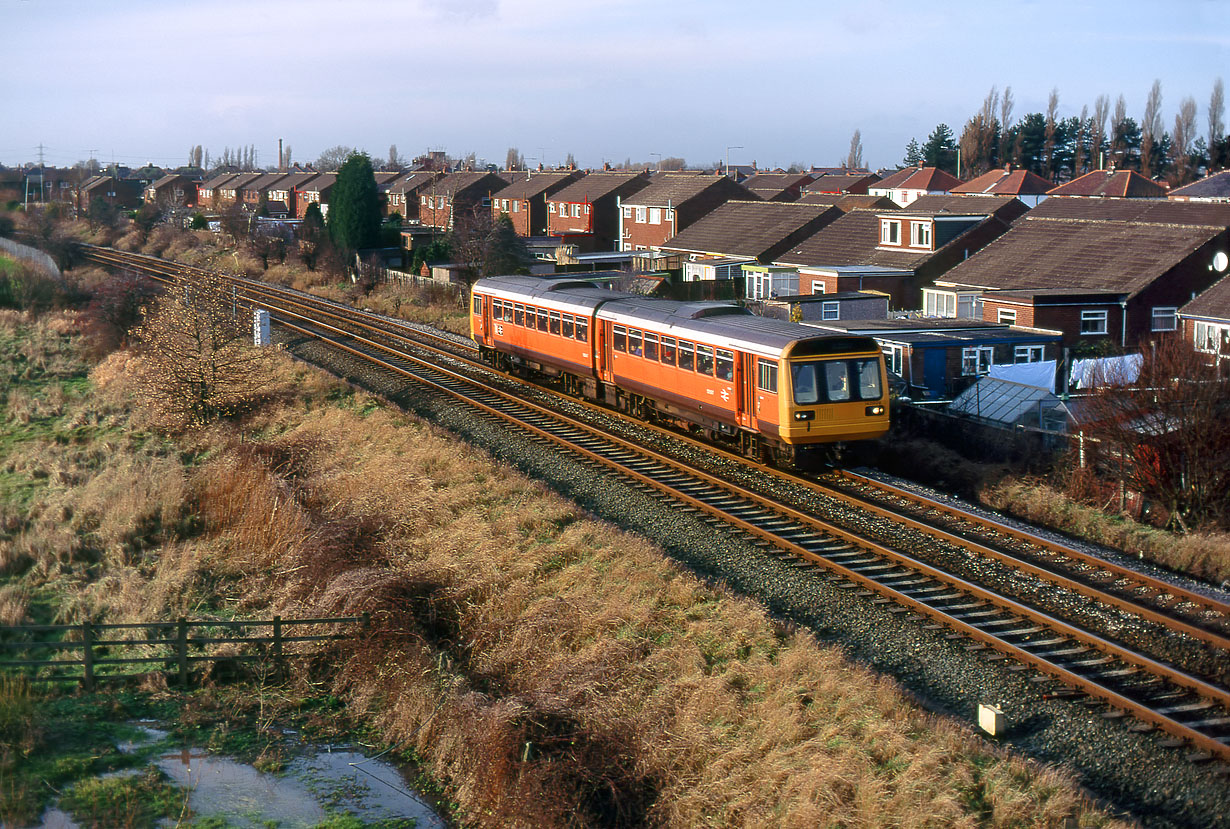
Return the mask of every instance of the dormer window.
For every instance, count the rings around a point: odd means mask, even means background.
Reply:
[[[932,235],[931,224],[928,222],[911,222],[911,236],[910,245],[913,247],[922,247],[930,249],[931,245]]]
[[[900,245],[900,221],[882,219],[880,225],[880,244],[895,245]]]

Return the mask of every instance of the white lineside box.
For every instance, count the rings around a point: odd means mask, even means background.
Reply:
[[[271,327],[269,311],[262,309],[255,309],[253,323],[254,343],[257,347],[271,344]]]
[[[978,711],[978,720],[980,728],[992,736],[999,736],[1004,732],[1006,725],[1004,715],[1001,709],[993,705],[980,704]]]

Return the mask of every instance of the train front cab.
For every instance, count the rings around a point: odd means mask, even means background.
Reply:
[[[830,337],[797,341],[784,351],[779,364],[779,434],[782,441],[797,448],[815,444],[876,439],[886,433],[889,427],[887,378],[882,354],[873,339],[862,337]]]

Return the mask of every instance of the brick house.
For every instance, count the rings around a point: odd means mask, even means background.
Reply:
[[[284,173],[267,173],[247,182],[241,189],[239,195],[241,204],[246,208],[254,211],[258,209],[263,199],[271,216],[276,211],[281,212],[280,205],[274,205],[274,200],[270,198],[270,192],[276,188],[290,174]],[[282,213],[283,218],[288,215],[288,211]]]
[[[907,207],[917,199],[927,195],[940,195],[949,193],[963,183],[960,179],[935,167],[911,167],[898,171],[868,186],[867,194],[887,197],[901,207]]]
[[[560,237],[563,243],[576,245],[579,252],[609,251],[615,249],[619,233],[619,200],[628,198],[649,186],[650,179],[647,173],[625,173],[597,172],[591,173],[559,190],[547,198],[548,235]]]
[[[386,198],[383,207],[386,216],[396,213],[400,213],[405,221],[418,221],[420,204],[419,195],[443,174],[433,171],[416,171],[402,175],[380,187]]]
[[[270,186],[267,193],[271,215],[297,216],[297,195],[296,190],[321,174],[310,171],[295,171],[286,174]]]
[[[1158,199],[1050,199],[1016,222],[1008,232],[936,280],[927,302],[938,302],[946,294],[964,292],[972,297],[971,314],[983,320],[1060,330],[1067,345],[1083,349],[1100,346],[1129,347],[1178,328],[1177,310],[1219,277],[1217,254],[1230,248],[1230,205],[1176,203]]]
[[[1054,183],[1029,171],[1021,169],[1013,170],[1010,164],[1002,168],[994,169],[959,186],[952,188],[951,194],[1014,196],[1030,207],[1035,207],[1047,198],[1046,194],[1054,188]]]
[[[658,249],[679,232],[722,204],[733,199],[759,200],[754,194],[726,176],[660,174],[653,177],[649,186],[625,200],[621,200],[620,223],[620,246],[622,250],[643,250]]]
[[[144,193],[144,202],[151,204],[159,204],[169,206],[180,206],[190,208],[196,206],[197,194],[197,186],[199,182],[184,175],[172,174],[162,177],[148,186]]]
[[[295,188],[295,217],[300,219],[304,218],[310,205],[314,203],[319,205],[322,215],[327,217],[330,194],[337,178],[337,173],[320,173],[305,183]]]
[[[446,230],[452,227],[456,218],[472,212],[477,209],[490,207],[490,194],[505,187],[509,183],[497,174],[485,172],[455,172],[441,177],[419,191],[419,219],[421,224]]]
[[[219,206],[220,188],[240,174],[229,172],[220,174],[202,182],[197,185],[197,198],[196,202],[198,206],[210,209],[215,209]]]
[[[1230,373],[1230,276],[1223,276],[1218,282],[1181,307],[1178,312],[1183,336],[1191,342],[1197,350],[1208,355],[1210,363],[1218,366],[1222,377]],[[1226,274],[1228,262],[1224,251],[1220,259],[1214,254],[1214,271]]]
[[[261,178],[265,174],[257,173],[241,173],[223,182],[216,190],[215,204],[220,210],[235,204],[242,204],[242,196],[244,188]]]
[[[517,234],[524,237],[546,236],[548,232],[548,198],[579,179],[583,175],[580,171],[558,172],[530,172],[519,173],[514,180],[505,187],[491,194],[491,208],[494,219],[504,214],[509,217]]]
[[[91,202],[98,200],[104,201],[119,209],[132,209],[138,207],[142,201],[143,189],[139,180],[121,179],[108,175],[93,176],[83,184],[80,191],[80,210],[88,212]]]
[[[892,309],[907,310],[920,308],[923,288],[963,260],[1007,231],[1011,223],[1028,210],[1016,198],[981,196],[925,196],[913,201],[910,210],[854,210],[840,217],[791,250],[778,257],[773,264],[798,267],[800,293],[829,293],[853,290],[876,290],[889,295]]]

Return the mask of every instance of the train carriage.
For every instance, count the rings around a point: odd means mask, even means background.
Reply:
[[[872,338],[824,334],[798,324],[754,316],[737,305],[713,302],[687,303],[652,299],[606,290],[578,278],[492,277],[475,283],[472,296],[472,334],[486,360],[500,368],[527,369],[560,379],[566,391],[600,400],[648,420],[669,420],[704,432],[711,438],[736,442],[748,455],[798,463],[800,455],[823,445],[876,438],[888,430],[887,378],[879,347]]]

